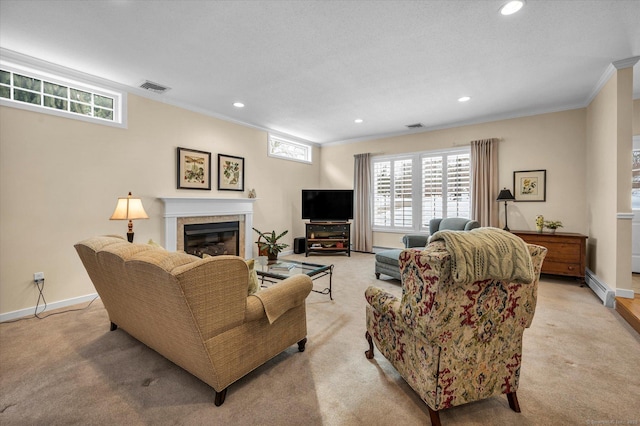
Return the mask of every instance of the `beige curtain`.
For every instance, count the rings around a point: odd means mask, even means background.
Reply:
[[[471,141],[471,198],[472,202],[471,211],[472,218],[478,221],[481,226],[499,226],[498,216],[499,210],[499,204],[496,200],[499,191],[498,176],[498,139],[490,139]]]
[[[370,153],[368,153],[354,155],[354,191],[355,195],[354,212],[354,219],[352,232],[353,238],[353,251],[369,252],[373,252],[373,237],[371,211],[371,180]]]

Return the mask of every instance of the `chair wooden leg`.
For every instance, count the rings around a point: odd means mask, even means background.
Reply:
[[[427,407],[429,411],[430,417],[430,418],[432,426],[441,426],[440,418],[439,415],[439,411],[435,411],[428,406]]]
[[[227,391],[228,388],[226,388],[219,392],[215,391],[215,398],[214,402],[215,406],[220,406],[224,403]]]
[[[298,344],[298,348],[299,352],[304,352],[305,350],[305,346],[307,342],[307,338],[306,337],[299,341]]]
[[[510,408],[514,411],[518,413],[520,413],[521,412],[518,401],[517,397],[516,392],[510,392],[512,393],[507,393],[507,396]]]
[[[374,348],[372,338],[369,332],[367,331],[366,330],[365,337],[367,339],[369,346],[369,350],[365,351],[365,355],[367,359],[373,359],[374,357]]]

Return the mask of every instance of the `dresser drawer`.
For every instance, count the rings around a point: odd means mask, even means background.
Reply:
[[[581,245],[578,243],[561,243],[539,242],[538,244],[547,248],[548,251],[544,261],[545,263],[549,262],[574,263],[580,263],[581,259]]]
[[[581,271],[581,267],[580,263],[564,263],[552,261],[547,261],[545,257],[542,268],[542,273],[562,275],[573,276],[584,276],[584,271]]]

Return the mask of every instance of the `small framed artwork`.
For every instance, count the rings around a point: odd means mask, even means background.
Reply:
[[[177,150],[177,189],[192,189],[211,190],[211,153],[202,151],[178,147]]]
[[[218,190],[244,191],[244,158],[222,154],[218,154]]]
[[[531,170],[527,171],[514,171],[514,181],[515,201],[538,201],[542,202],[546,201],[546,170]]]

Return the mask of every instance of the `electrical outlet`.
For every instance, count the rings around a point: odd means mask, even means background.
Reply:
[[[42,280],[44,280],[44,273],[42,272],[37,272],[33,274],[34,278],[34,282],[38,282]]]

